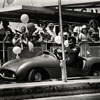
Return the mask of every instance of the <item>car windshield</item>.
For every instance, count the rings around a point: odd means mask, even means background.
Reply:
[[[44,54],[47,55],[49,55],[53,57],[57,58],[56,55],[49,51],[45,50],[41,51],[35,56],[40,56]]]

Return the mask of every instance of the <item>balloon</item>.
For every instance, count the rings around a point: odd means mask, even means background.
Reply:
[[[11,4],[15,1],[13,0],[7,0],[5,1],[9,4]]]
[[[90,54],[89,50],[88,52],[87,50],[87,54]]]
[[[69,46],[68,41],[67,39],[65,42],[64,40],[64,44],[66,48],[67,47]]]
[[[35,27],[34,23],[28,23],[27,26],[28,31],[31,33],[33,33],[35,29]]]
[[[26,14],[22,14],[20,20],[21,18],[22,23],[26,24],[26,22],[27,24],[29,20],[29,16]]]
[[[61,36],[56,36],[55,39],[54,39],[57,44],[61,44]]]
[[[13,53],[18,55],[19,54],[21,53],[21,48],[19,46],[15,46],[13,49]]]

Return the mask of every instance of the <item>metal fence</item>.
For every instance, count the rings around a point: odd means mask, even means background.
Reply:
[[[29,52],[28,47],[25,47],[25,48],[21,54],[20,55],[22,58],[27,57],[27,58],[35,56],[35,54],[36,54],[40,51],[45,49],[46,50],[50,50],[48,51],[54,52],[54,50],[58,47],[60,46],[55,43],[45,42],[43,43],[34,43],[34,52],[32,53],[33,52]],[[99,42],[97,43],[83,42],[79,44],[81,51],[80,52],[80,56],[87,57],[93,56],[94,57],[99,57],[100,55],[100,43]],[[9,42],[5,43],[5,46],[4,47],[5,51],[3,51],[3,42],[0,42],[0,59],[3,63],[4,58],[6,62],[7,61],[15,58],[15,55],[12,51],[13,45],[10,43]],[[3,54],[4,53],[6,54]]]

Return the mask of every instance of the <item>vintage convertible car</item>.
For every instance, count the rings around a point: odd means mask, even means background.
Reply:
[[[41,51],[36,57],[30,58],[22,58],[9,61],[2,65],[2,67],[0,69],[0,74],[1,78],[8,80],[23,81],[40,81],[48,79],[57,79],[61,78],[61,73],[60,60],[58,60],[56,56],[54,56],[56,55],[48,51],[43,50],[45,51]],[[83,64],[82,65],[77,67],[78,66],[74,67],[67,67],[67,76],[69,77],[73,77],[90,76],[88,75],[95,76],[99,76],[100,74],[100,58],[98,57],[88,57],[90,58],[86,58],[82,59]]]

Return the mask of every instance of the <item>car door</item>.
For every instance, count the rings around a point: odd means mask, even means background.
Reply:
[[[68,67],[66,68],[67,72],[67,76],[70,77],[77,77],[84,76],[84,70],[78,68],[72,67]]]

